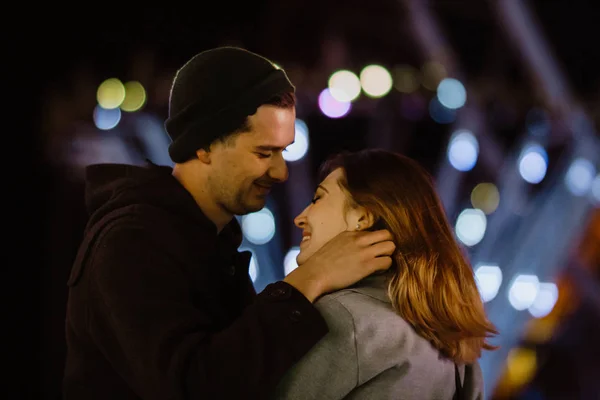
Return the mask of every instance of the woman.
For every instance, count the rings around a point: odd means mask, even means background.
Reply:
[[[304,231],[297,262],[299,267],[324,244],[342,231],[386,228],[391,231],[396,245],[392,267],[385,273],[368,277],[353,287],[325,295],[315,303],[328,324],[329,332],[282,380],[275,394],[276,399],[483,399],[483,381],[478,362],[482,349],[495,349],[485,339],[498,332],[486,317],[471,267],[456,241],[430,178],[425,170],[409,158],[382,150],[366,150],[355,153],[338,155],[324,164],[321,173],[322,180],[311,203],[295,220],[295,224]]]

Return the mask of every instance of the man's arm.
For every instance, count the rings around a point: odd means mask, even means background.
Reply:
[[[89,274],[90,298],[88,326],[93,339],[106,358],[137,395],[144,399],[255,398],[267,397],[286,370],[302,357],[327,331],[326,325],[317,310],[301,293],[285,282],[279,282],[268,286],[231,326],[221,331],[215,331],[215,325],[209,313],[195,307],[192,302],[188,278],[177,265],[140,226],[121,227],[109,231],[98,245],[100,250],[85,273]]]

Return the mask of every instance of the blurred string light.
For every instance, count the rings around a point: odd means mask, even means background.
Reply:
[[[355,100],[359,97],[361,90],[361,82],[356,74],[348,70],[339,70],[331,75],[328,81],[328,88],[332,97],[341,102],[351,102]]]
[[[456,118],[456,114],[455,110],[450,109],[446,107],[440,103],[437,97],[433,97],[429,103],[429,113],[431,118],[436,122],[440,124],[448,124],[454,122]]]
[[[351,102],[340,101],[335,99],[328,88],[326,88],[319,94],[318,102],[321,112],[325,115],[330,118],[338,118],[342,117],[346,115],[350,112],[351,108]]]
[[[309,147],[309,143],[308,128],[305,122],[300,119],[296,119],[295,124],[295,136],[294,143],[287,147],[283,153],[283,157],[286,161],[293,162],[301,159],[305,156],[307,152]]]
[[[494,299],[498,292],[502,282],[502,270],[496,265],[479,265],[475,271],[475,277],[480,296],[483,302],[488,302]]]
[[[121,105],[125,98],[126,92],[125,87],[119,79],[115,78],[111,78],[102,82],[99,86],[97,90],[97,101],[100,106],[105,109],[113,109],[117,108]]]
[[[298,267],[297,260],[296,262],[297,257],[300,252],[300,248],[296,246],[293,246],[287,253],[284,258],[284,273],[286,276]]]
[[[577,158],[571,164],[565,176],[565,183],[569,191],[576,196],[582,196],[588,193],[588,192],[592,187],[593,180],[596,173],[594,165],[589,161],[583,158]]]
[[[410,94],[414,92],[418,89],[420,84],[418,75],[419,71],[414,67],[409,65],[404,64],[398,66],[394,68],[394,73],[393,80],[395,89],[402,93]]]
[[[266,207],[257,212],[248,214],[242,217],[242,230],[244,235],[251,243],[259,245],[268,243],[273,237],[275,233],[275,223],[273,213]]]
[[[471,170],[475,165],[477,161],[479,148],[477,139],[475,137],[472,132],[466,129],[460,129],[453,133],[450,139],[447,152],[448,159],[451,165],[456,169],[463,172]]]
[[[497,208],[499,204],[500,198],[499,191],[497,187],[492,183],[480,183],[472,190],[470,199],[472,204],[473,208],[481,209],[486,215],[493,213]]]
[[[393,85],[393,80],[390,72],[385,67],[378,65],[368,65],[361,70],[360,77],[360,81],[362,89],[366,95],[372,98],[380,98],[389,93]]]
[[[444,78],[439,84],[437,88],[437,97],[440,103],[447,108],[454,110],[458,109],[464,106],[466,102],[467,96],[465,87],[459,80],[452,78]]]
[[[93,118],[95,126],[99,129],[104,130],[109,130],[115,128],[119,123],[121,119],[121,112],[119,108],[115,108],[107,109],[103,108],[99,103],[95,108],[93,112]]]
[[[421,68],[421,84],[427,89],[434,91],[436,90],[439,84],[447,75],[446,69],[441,63],[437,62],[425,62]]]
[[[124,84],[125,93],[125,97],[120,105],[121,110],[128,112],[134,112],[139,110],[145,105],[146,101],[146,92],[143,86],[140,82],[136,81],[130,81]]]
[[[459,215],[456,222],[455,229],[456,235],[461,242],[468,246],[473,246],[479,243],[484,237],[487,225],[487,220],[485,215],[482,210],[467,208],[462,211]]]
[[[536,184],[542,181],[546,175],[548,159],[547,153],[544,148],[537,144],[527,144],[521,152],[518,162],[518,170],[523,179],[529,183]]]
[[[554,307],[558,299],[558,288],[556,284],[548,282],[539,283],[538,292],[532,304],[528,308],[529,313],[536,318],[540,318],[544,317],[550,313]]]
[[[537,275],[519,274],[514,279],[508,291],[508,298],[512,307],[519,311],[524,310],[532,306],[538,294],[540,284]]]

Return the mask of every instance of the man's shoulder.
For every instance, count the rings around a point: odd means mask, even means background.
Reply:
[[[180,228],[181,224],[175,216],[167,210],[161,208],[150,204],[134,204],[118,208],[106,213],[101,218],[97,218],[95,223],[89,227],[88,232],[99,229],[109,236],[126,232],[132,232],[141,230],[153,236],[158,235],[162,236],[174,234]]]

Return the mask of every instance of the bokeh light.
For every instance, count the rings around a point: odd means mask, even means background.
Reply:
[[[460,129],[453,134],[449,142],[447,153],[448,159],[451,165],[456,169],[460,171],[469,171],[474,167],[477,161],[479,148],[478,142],[472,132],[466,129]]]
[[[394,75],[393,79],[394,83],[394,87],[400,92],[409,94],[414,92],[418,89],[420,84],[419,79],[419,71],[415,67],[408,65],[404,64],[394,68]]]
[[[272,239],[275,234],[275,222],[273,213],[266,207],[259,211],[242,216],[242,230],[245,237],[252,243],[259,245],[266,244]]]
[[[487,225],[487,219],[482,210],[467,208],[460,213],[457,219],[455,227],[456,235],[461,242],[468,246],[473,246],[479,243],[483,239]]]
[[[361,84],[357,75],[349,70],[340,70],[332,74],[328,81],[328,87],[332,96],[337,100],[343,102],[350,102],[355,100],[359,97],[361,90]]]
[[[146,101],[146,92],[143,86],[140,82],[134,81],[130,81],[124,84],[125,92],[125,96],[122,103],[120,105],[121,110],[128,112],[133,112],[138,111],[145,105]]]
[[[589,160],[582,158],[578,158],[573,161],[568,170],[565,177],[565,182],[569,191],[576,196],[583,196],[590,190],[596,173],[594,165]]]
[[[498,292],[502,282],[502,272],[498,265],[480,265],[475,270],[475,278],[478,289],[483,302],[489,302],[495,298]]]
[[[456,118],[456,114],[455,110],[450,109],[446,107],[440,103],[437,97],[433,97],[430,101],[429,106],[429,113],[431,118],[436,122],[440,124],[448,124],[454,122]]]
[[[442,105],[453,110],[461,108],[465,105],[467,97],[466,90],[462,83],[458,80],[453,78],[445,78],[439,83],[437,90],[437,98]]]
[[[293,246],[287,253],[284,258],[284,273],[286,276],[298,267],[298,265],[296,259],[300,252],[300,248],[297,246]]]
[[[480,209],[487,215],[491,214],[496,210],[499,205],[500,200],[500,196],[498,188],[492,183],[480,183],[472,190],[471,195],[471,203],[474,208]]]
[[[112,109],[117,108],[121,105],[125,98],[126,92],[125,87],[119,79],[115,78],[111,78],[102,82],[99,86],[97,90],[97,101],[100,106],[104,109]]]
[[[283,157],[286,161],[293,162],[302,159],[306,154],[309,148],[309,144],[308,127],[304,121],[300,119],[296,119],[295,124],[295,136],[294,143],[287,147],[283,153]]]
[[[109,130],[115,128],[119,123],[121,119],[121,112],[119,108],[106,109],[99,105],[97,105],[94,110],[93,114],[93,118],[95,126],[99,129],[104,130]]]
[[[548,156],[544,148],[536,144],[529,144],[524,147],[519,158],[518,164],[519,172],[522,178],[529,183],[536,184],[542,181],[546,174]]]
[[[391,74],[385,67],[378,65],[368,65],[361,70],[360,79],[361,86],[366,95],[373,98],[379,98],[384,96],[389,93],[393,85],[393,80]]]
[[[350,112],[351,108],[351,102],[346,102],[340,101],[334,98],[331,93],[329,89],[325,89],[319,94],[318,102],[321,112],[325,115],[330,118],[340,118],[346,115]]]

